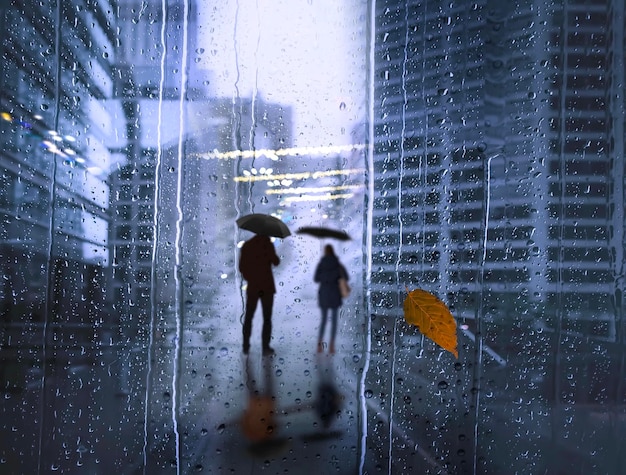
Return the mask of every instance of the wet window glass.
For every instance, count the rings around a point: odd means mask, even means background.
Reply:
[[[211,2],[192,0],[73,0],[50,2],[0,0],[0,214],[0,394],[0,473],[278,473],[617,474],[626,472],[626,412],[624,151],[625,9],[622,0],[495,1],[298,0]]]

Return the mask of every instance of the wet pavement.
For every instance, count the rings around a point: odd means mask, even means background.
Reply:
[[[460,360],[455,360],[399,320],[375,315],[365,318],[362,290],[357,286],[340,314],[337,351],[334,355],[316,352],[316,335],[319,318],[313,287],[303,292],[294,282],[278,290],[274,315],[274,356],[263,357],[260,350],[261,315],[259,309],[253,323],[252,346],[249,356],[241,354],[241,303],[226,291],[209,306],[194,305],[184,311],[184,322],[173,313],[155,322],[151,339],[117,343],[109,329],[101,329],[89,345],[50,340],[45,348],[34,338],[38,331],[4,327],[5,352],[13,350],[13,364],[4,366],[4,379],[16,383],[4,388],[1,412],[3,423],[0,473],[154,474],[229,473],[367,474],[382,473],[466,474],[555,473],[618,473],[625,462],[618,446],[626,427],[624,405],[597,402],[567,404],[554,400],[549,384],[552,368],[534,348],[532,354],[510,352],[504,359],[483,355],[481,389],[474,391],[476,373],[469,357],[474,349],[472,339],[460,334]]]

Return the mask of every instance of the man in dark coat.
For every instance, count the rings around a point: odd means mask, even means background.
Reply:
[[[272,265],[277,266],[280,262],[270,238],[264,235],[257,235],[244,243],[241,249],[239,265],[239,269],[247,283],[246,307],[243,328],[243,354],[248,354],[250,346],[250,338],[252,330],[252,321],[259,300],[261,301],[263,317],[262,340],[263,355],[271,355],[275,352],[270,346],[272,327],[272,315],[274,295],[276,291],[272,269]]]
[[[343,278],[347,280],[348,276],[346,270],[335,254],[332,245],[326,245],[324,249],[324,255],[318,264],[314,276],[314,282],[319,283],[318,298],[318,303],[321,310],[321,322],[318,335],[318,352],[321,352],[323,348],[323,342],[322,342],[329,310],[331,311],[331,322],[329,352],[334,354],[335,350],[335,341],[339,308],[342,304],[342,298],[339,286],[339,279]]]

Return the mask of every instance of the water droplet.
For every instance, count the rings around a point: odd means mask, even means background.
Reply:
[[[225,428],[225,424],[220,424],[217,428],[217,432],[220,434],[222,434],[224,432]]]
[[[368,399],[373,397],[373,391],[369,389],[367,390],[365,390],[364,394],[365,398],[369,398]]]
[[[438,384],[438,388],[442,390],[445,389],[447,389],[449,385],[447,381],[440,381]]]

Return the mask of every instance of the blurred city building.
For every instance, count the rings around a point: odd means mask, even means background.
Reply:
[[[61,430],[70,432],[66,418],[72,419],[79,414],[87,420],[98,420],[98,397],[84,398],[81,387],[70,382],[76,374],[90,387],[92,382],[82,371],[96,365],[98,352],[113,339],[118,325],[106,305],[106,268],[109,264],[108,234],[111,223],[108,175],[117,163],[110,149],[124,140],[117,135],[116,121],[122,116],[122,105],[114,102],[114,65],[117,60],[116,2],[106,0],[79,7],[67,2],[0,1],[1,56],[0,75],[0,142],[2,240],[0,244],[1,287],[0,294],[0,334],[1,350],[0,385],[5,396],[2,411],[3,426],[11,428],[11,442],[2,436],[2,463],[4,467],[22,467],[24,472],[36,473],[45,460],[53,466],[63,450],[58,435]],[[62,29],[69,24],[73,29],[74,35],[62,35]],[[70,410],[64,398],[73,398],[74,404]]]
[[[505,416],[521,409],[510,401],[510,395],[549,408],[550,419],[525,428],[527,437],[536,441],[523,449],[535,454],[535,461],[563,467],[575,459],[580,466],[593,466],[596,458],[581,456],[563,441],[550,440],[550,430],[559,432],[569,424],[565,414],[578,404],[576,432],[598,424],[590,415],[602,407],[623,404],[623,362],[610,356],[621,353],[624,340],[624,210],[623,110],[624,64],[624,5],[622,1],[504,2],[494,1],[462,2],[376,1],[376,31],[374,69],[374,196],[372,234],[371,306],[376,315],[400,316],[406,289],[421,288],[434,293],[449,305],[459,324],[459,348],[474,364],[456,368],[457,391],[450,391],[457,411],[468,417],[449,425],[433,411],[427,411],[432,424],[447,428],[451,439],[473,433],[475,456],[470,473],[498,471],[497,457],[479,447],[496,446],[517,425]],[[420,346],[411,332],[401,332],[393,319],[374,319],[373,342],[395,341],[403,347]],[[419,380],[422,374],[448,374],[449,364],[431,362],[428,366],[414,365],[411,375]],[[482,394],[478,387],[490,393],[489,410],[477,412]],[[386,370],[376,367],[369,376],[372,382],[384,378]],[[386,445],[392,436],[380,435],[373,448]],[[435,396],[423,405],[435,408],[439,400]],[[393,397],[380,397],[385,404],[393,404]],[[457,468],[468,462],[459,456]],[[561,462],[549,462],[553,453]]]
[[[122,108],[103,104],[113,96],[113,64],[116,60],[115,20],[108,0],[78,12],[68,6],[59,7],[31,2],[3,2],[0,6],[3,29],[10,25],[15,34],[3,36],[3,60],[0,72],[1,144],[3,234],[1,246],[2,285],[1,304],[4,338],[17,353],[31,347],[34,342],[23,340],[41,333],[43,324],[56,334],[52,347],[72,346],[74,339],[90,345],[98,338],[94,324],[108,324],[105,300],[105,267],[109,264],[108,233],[110,223],[108,173],[116,163],[108,147],[117,140],[115,122]],[[58,38],[60,25],[51,23],[60,16],[75,24],[76,36]],[[22,386],[34,381],[11,381],[9,376],[2,384]],[[40,348],[28,357],[36,361],[42,357]],[[10,373],[11,362],[2,369]]]
[[[374,248],[372,294],[376,307],[395,308],[405,286],[417,285],[436,292],[453,306],[458,317],[473,319],[476,311],[491,315],[542,307],[552,314],[558,311],[564,327],[603,339],[615,339],[618,330],[614,309],[621,307],[620,273],[623,260],[623,211],[617,205],[623,193],[624,164],[622,159],[623,127],[620,116],[623,66],[622,23],[624,6],[619,2],[563,2],[547,6],[540,2],[460,2],[456,4],[377,1],[376,82]]]

